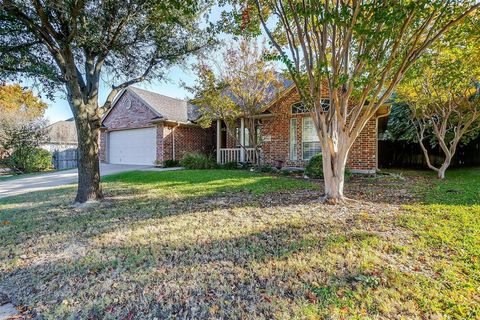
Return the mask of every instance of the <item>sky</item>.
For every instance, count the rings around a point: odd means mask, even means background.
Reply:
[[[166,81],[154,81],[150,83],[143,82],[133,85],[136,87],[159,93],[167,96],[182,99],[187,99],[190,95],[186,89],[182,87],[181,83],[182,81],[188,84],[192,84],[195,80],[193,73],[190,69],[184,66],[185,67],[174,67],[168,72]],[[43,97],[43,100],[48,104],[48,108],[45,113],[45,117],[52,123],[70,118],[73,116],[65,96],[63,92],[56,92],[54,101]],[[100,105],[104,102],[109,92],[109,88],[104,84],[101,85],[99,100]]]
[[[191,57],[184,66],[180,66],[172,67],[167,73],[165,81],[153,81],[149,83],[144,82],[135,84],[134,86],[147,90],[162,94],[171,97],[182,99],[188,98],[192,95],[181,85],[182,81],[188,85],[192,85],[195,80],[195,76],[188,66],[195,61]],[[52,123],[70,118],[73,116],[64,93],[62,92],[57,92],[54,99],[50,100],[40,93],[42,100],[48,104],[48,109],[46,110],[45,117]],[[110,91],[111,84],[102,83],[101,86],[99,96],[99,104],[102,105]],[[209,21],[216,21],[220,17],[221,13],[226,8],[214,7],[209,17]],[[223,40],[227,40],[230,38],[225,35],[219,37]]]

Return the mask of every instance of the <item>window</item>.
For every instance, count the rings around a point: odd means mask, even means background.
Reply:
[[[293,160],[297,160],[297,119],[295,118],[291,118],[290,121],[290,159]]]
[[[302,139],[303,159],[308,160],[312,158],[316,154],[321,152],[320,143],[318,137],[313,120],[309,117],[303,118],[302,133]]]
[[[309,111],[307,107],[301,102],[300,102],[293,104],[291,108],[292,108],[291,112],[293,113],[291,114],[299,114],[308,113]]]
[[[246,147],[252,147],[250,137],[250,133],[249,128],[244,128],[244,144],[242,144]],[[241,137],[240,136],[240,128],[238,127],[235,129],[236,141],[237,146],[240,146]],[[261,142],[260,127],[258,126],[257,125],[255,129],[256,133],[255,132],[258,146]]]
[[[291,112],[293,113],[291,114],[304,114],[309,112],[309,110],[302,102],[298,102],[294,104],[293,104],[291,108],[292,108]],[[326,112],[329,110],[330,106],[330,99],[321,99],[321,106],[323,111]]]
[[[326,112],[329,110],[330,106],[330,99],[321,99],[321,106],[323,111]]]
[[[250,145],[249,130],[248,128],[244,128],[244,137],[243,146],[245,147],[249,147]],[[241,138],[240,131],[241,131],[239,127],[238,127],[235,129],[236,141],[237,146],[239,146],[243,143],[241,143]]]

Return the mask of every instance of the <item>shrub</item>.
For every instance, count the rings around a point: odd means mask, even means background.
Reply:
[[[280,170],[280,172],[281,174],[287,176],[298,176],[304,174],[305,170],[306,169],[301,168],[289,167],[285,167]]]
[[[317,154],[311,158],[308,163],[305,170],[305,175],[306,175],[311,178],[323,178],[323,161],[322,156],[321,154]],[[345,181],[347,181],[351,178],[352,174],[352,172],[347,168],[345,168],[345,172],[344,175]]]
[[[350,169],[346,168],[345,167],[344,178],[344,179],[346,182],[350,180],[353,174]]]
[[[273,165],[267,164],[263,164],[258,167],[256,171],[264,173],[271,173],[277,171],[279,171],[275,168],[271,166]]]
[[[201,154],[186,154],[179,163],[182,167],[184,167],[188,169],[210,169],[217,168],[218,166],[216,162],[211,158],[205,155]]]
[[[177,160],[165,160],[163,163],[163,167],[168,168],[174,167],[178,167],[179,165],[179,161]]]
[[[226,163],[222,165],[222,168],[228,170],[234,170],[238,169],[238,163],[235,161],[229,161],[231,162],[226,162]]]
[[[318,154],[314,155],[309,161],[306,167],[305,172],[306,175],[311,178],[323,178],[323,165],[322,154]]]
[[[52,168],[52,157],[51,153],[46,150],[39,148],[18,148],[20,149],[15,149],[9,159],[8,163],[11,168],[16,169],[22,172],[27,173],[33,172],[44,171]]]
[[[253,166],[252,163],[248,162],[239,162],[238,164],[238,168],[242,170],[250,170],[252,167]]]

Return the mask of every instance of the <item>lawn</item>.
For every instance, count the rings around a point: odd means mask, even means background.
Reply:
[[[176,318],[343,319],[452,318],[463,319],[480,317],[480,169],[451,170],[446,182],[435,181],[428,173],[411,172],[378,178],[355,177],[347,185],[347,195],[359,200],[343,206],[322,205],[318,200],[322,188],[317,182],[238,171],[207,170],[203,171],[130,172],[104,178],[106,201],[93,206],[75,207],[71,205],[75,189],[69,186],[0,200],[0,291],[5,291],[33,314],[49,319],[66,318],[115,319]]]

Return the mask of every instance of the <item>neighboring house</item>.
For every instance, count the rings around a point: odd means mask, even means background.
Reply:
[[[74,119],[71,118],[66,120],[56,122],[52,124],[47,127],[48,131],[49,142],[47,144],[43,144],[41,147],[51,152],[59,151],[63,151],[69,149],[76,149],[78,145],[76,128]]]
[[[248,129],[244,127],[244,121],[239,118],[236,139],[227,135],[224,122],[220,120],[210,128],[202,129],[195,121],[200,117],[195,107],[187,102],[136,88],[129,87],[121,93],[103,119],[100,146],[100,161],[112,163],[139,164],[149,165],[171,159],[180,160],[185,153],[193,152],[215,154],[218,162],[241,161],[252,157],[254,153],[253,149],[248,148]],[[299,97],[294,86],[290,85],[273,101],[266,105],[262,113],[256,117],[258,121],[257,133],[260,135],[262,160],[267,163],[285,166],[304,166],[314,154],[321,152],[320,145],[312,120],[299,101]],[[388,116],[389,107],[382,107],[374,118],[369,121],[350,151],[348,166],[352,171],[368,173],[377,171],[377,130],[378,118]],[[241,148],[235,143],[243,138],[246,148]],[[324,103],[328,103],[327,97]]]

